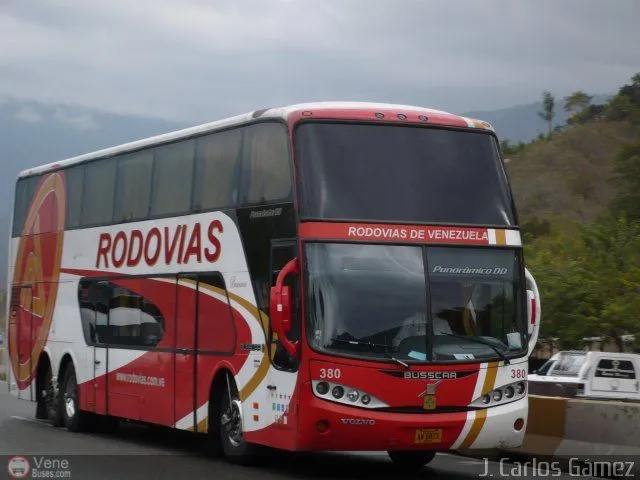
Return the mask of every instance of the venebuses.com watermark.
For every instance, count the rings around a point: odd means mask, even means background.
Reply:
[[[31,478],[66,479],[72,478],[70,462],[68,459],[60,458],[49,458],[45,456],[13,456],[8,458],[7,465],[7,472],[10,478],[16,479]]]

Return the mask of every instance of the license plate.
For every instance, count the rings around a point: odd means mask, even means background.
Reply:
[[[442,443],[442,429],[417,429],[415,433],[415,443],[419,444]]]
[[[436,407],[437,402],[436,401],[436,396],[434,395],[426,395],[423,399],[423,409],[428,410],[434,410]]]

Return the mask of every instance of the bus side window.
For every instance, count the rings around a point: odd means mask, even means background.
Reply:
[[[88,345],[105,344],[107,339],[107,331],[109,308],[109,299],[111,295],[111,287],[106,281],[82,280],[79,286],[78,298],[81,318],[85,340]]]
[[[301,336],[301,324],[299,304],[300,297],[298,285],[299,281],[298,275],[292,274],[285,279],[285,284],[291,287],[292,296],[291,315],[291,329],[287,334],[287,338],[293,342],[299,341]],[[271,286],[275,285],[279,273],[286,264],[295,257],[295,245],[288,242],[287,244],[273,245],[271,255]],[[279,340],[276,333],[272,331],[270,341],[273,363],[276,367],[281,369],[295,371],[298,367],[297,361],[288,353]]]

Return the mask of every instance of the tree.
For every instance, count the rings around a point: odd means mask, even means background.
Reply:
[[[630,145],[625,145],[615,159],[615,172],[614,181],[619,190],[612,206],[614,210],[619,213],[626,213],[629,217],[640,221],[640,135],[636,144]]]
[[[593,97],[584,92],[579,90],[564,98],[565,102],[565,106],[564,107],[565,111],[570,112],[578,113],[582,111],[588,107]]]
[[[552,94],[548,91],[544,91],[542,94],[542,111],[539,111],[538,114],[542,119],[548,123],[548,135],[551,136],[553,128],[552,123],[555,116],[555,100]]]
[[[630,334],[640,335],[640,317],[637,313],[640,308],[640,223],[621,215],[607,217],[591,225],[583,226],[562,224],[565,230],[534,238],[529,237],[525,249],[527,266],[536,278],[542,296],[542,314],[541,337],[559,337],[561,349],[582,348],[584,337],[600,336],[611,340],[622,350],[624,336]]]
[[[619,95],[623,95],[630,98],[628,99],[634,104],[640,106],[640,73],[634,75],[631,79],[632,83],[629,85],[625,85],[619,89]]]

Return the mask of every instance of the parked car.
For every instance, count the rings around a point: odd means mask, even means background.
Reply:
[[[640,401],[640,354],[591,351],[564,351],[556,354],[540,368],[528,377],[529,385],[529,393],[539,395],[573,397],[600,398]]]

